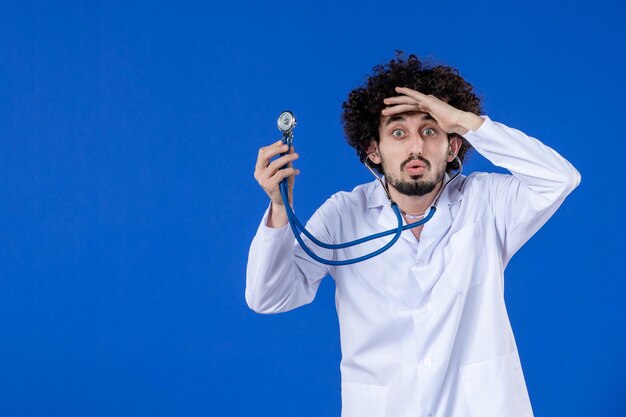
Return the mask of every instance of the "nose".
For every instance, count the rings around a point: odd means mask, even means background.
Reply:
[[[422,153],[424,142],[423,138],[417,133],[414,133],[410,135],[410,136],[406,141],[409,152],[414,155],[421,155]]]

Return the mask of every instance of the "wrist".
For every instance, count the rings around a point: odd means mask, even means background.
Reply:
[[[467,112],[462,112],[462,114],[460,115],[457,129],[455,129],[455,133],[462,135],[466,134],[469,131],[477,131],[485,120],[473,113]]]
[[[272,228],[281,228],[288,223],[288,218],[284,204],[279,204],[272,202],[270,205],[266,226]]]

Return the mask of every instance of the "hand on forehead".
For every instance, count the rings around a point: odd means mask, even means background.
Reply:
[[[405,113],[416,112],[426,113],[433,120],[447,133],[457,133],[462,134],[468,130],[459,126],[459,121],[465,112],[460,110],[432,95],[426,95],[418,91],[403,87],[396,87],[394,90],[400,94],[398,96],[390,97],[384,99],[384,104],[388,106],[381,111],[382,116],[381,123],[386,123],[384,116],[392,117],[401,115]]]
[[[396,96],[385,98],[383,101],[386,106],[382,111],[383,116],[389,116],[402,113],[417,112],[427,112],[426,106],[424,106],[426,99],[434,96],[427,96],[415,90],[404,87],[396,87],[395,90],[400,94]]]

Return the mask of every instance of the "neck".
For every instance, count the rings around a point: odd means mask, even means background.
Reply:
[[[432,204],[434,200],[437,196],[443,184],[443,179],[437,185],[430,193],[420,196],[409,196],[401,193],[396,190],[395,187],[387,182],[388,191],[393,200],[397,203],[400,209],[405,213],[409,215],[423,215]]]

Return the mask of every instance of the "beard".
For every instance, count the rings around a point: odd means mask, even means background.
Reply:
[[[428,179],[423,177],[431,170],[432,166],[430,162],[421,156],[412,157],[402,163],[400,167],[400,172],[403,172],[405,166],[410,162],[414,160],[421,160],[426,166],[426,173],[418,175],[410,176],[411,180],[403,180],[388,173],[388,171],[385,167],[385,163],[381,154],[381,163],[386,180],[391,185],[400,193],[409,196],[423,196],[433,191],[439,183],[444,178],[446,165],[444,165],[433,173],[435,177]]]

